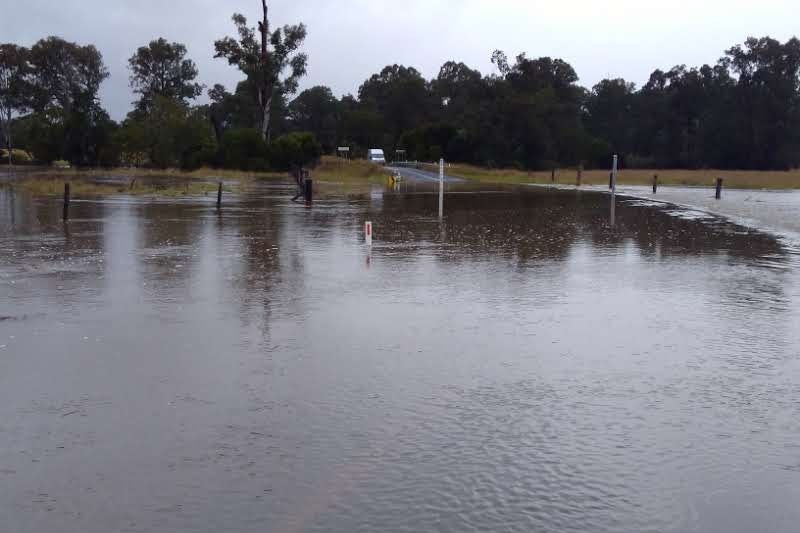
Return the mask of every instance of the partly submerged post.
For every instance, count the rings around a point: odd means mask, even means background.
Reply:
[[[615,195],[616,189],[616,185],[618,170],[618,155],[614,154],[613,159],[611,177],[610,188]]]
[[[313,200],[313,180],[309,178],[305,178],[303,187],[305,203],[308,205],[312,204]]]
[[[716,183],[716,194],[715,196],[717,200],[721,199],[722,188],[723,184],[723,178],[717,178]]]
[[[578,167],[577,174],[576,183],[578,187],[580,187],[582,183],[582,178],[583,166],[581,163]]]
[[[658,176],[656,173],[653,177],[653,193],[654,195],[657,194],[658,182]]]
[[[555,183],[555,174],[556,172],[554,167],[552,170],[551,168],[551,182],[554,183]]]
[[[616,216],[615,212],[616,204],[615,197],[613,194],[610,199],[610,201],[609,226],[614,227],[616,223]]]
[[[70,184],[65,182],[64,187],[63,212],[63,221],[67,221],[69,217],[70,190]]]
[[[371,247],[372,245],[373,235],[372,226],[372,222],[368,221],[366,222],[365,223],[365,242],[367,246]]]
[[[442,157],[440,160],[439,183],[439,219],[443,218],[444,192],[444,160]]]
[[[218,186],[217,203],[217,209],[221,209],[223,188],[222,182],[220,182]]]

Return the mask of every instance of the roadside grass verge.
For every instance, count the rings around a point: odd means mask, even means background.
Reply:
[[[800,169],[788,171],[688,170],[625,169],[618,172],[618,185],[652,185],[653,175],[658,175],[659,185],[694,186],[713,187],[717,178],[724,178],[724,187],[750,189],[800,189]],[[490,183],[524,184],[526,183],[551,184],[551,171],[529,171],[510,169],[486,169],[470,165],[454,164],[447,167],[447,173],[474,181]],[[610,170],[583,170],[581,184],[588,185],[608,185]],[[577,169],[558,169],[555,174],[555,183],[563,185],[576,185]],[[438,172],[438,166],[426,164],[423,169]]]

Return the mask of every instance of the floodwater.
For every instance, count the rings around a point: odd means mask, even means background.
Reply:
[[[677,208],[619,197],[612,213],[607,195],[538,189],[473,190],[452,186],[439,222],[436,195],[419,190],[323,199],[310,208],[288,202],[290,188],[265,184],[226,199],[220,214],[211,198],[157,200],[123,197],[73,202],[70,223],[61,224],[61,204],[0,188],[0,531],[13,533],[204,532],[389,532],[548,531],[571,532],[792,532],[800,521],[800,281],[794,248],[776,236]],[[376,240],[371,252],[362,244],[364,220],[374,222]]]

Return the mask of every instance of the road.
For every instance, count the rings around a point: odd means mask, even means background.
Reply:
[[[438,182],[439,178],[438,173],[430,172],[413,168],[405,167],[397,167],[389,166],[388,169],[394,172],[398,172],[405,179],[410,181],[425,182]],[[449,176],[445,172],[444,181],[450,183],[460,183],[466,181],[462,178],[454,176]]]

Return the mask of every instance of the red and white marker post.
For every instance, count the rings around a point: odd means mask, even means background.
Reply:
[[[372,222],[368,221],[366,222],[365,223],[365,241],[366,245],[371,247],[372,246],[373,236],[373,231]]]

